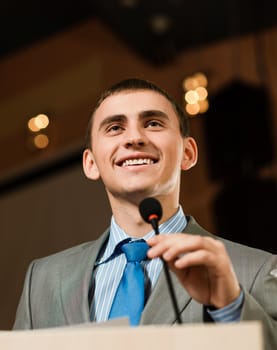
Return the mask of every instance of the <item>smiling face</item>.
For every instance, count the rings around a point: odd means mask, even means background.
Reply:
[[[148,90],[130,90],[116,93],[106,98],[94,113],[92,131],[92,141],[91,150],[85,150],[83,159],[84,171],[88,178],[96,180],[101,177],[111,202],[117,198],[122,198],[137,201],[148,196],[160,197],[172,196],[178,200],[181,169],[187,170],[196,162],[197,152],[194,140],[190,137],[183,138],[180,132],[179,120],[170,102],[163,96],[156,92]]]

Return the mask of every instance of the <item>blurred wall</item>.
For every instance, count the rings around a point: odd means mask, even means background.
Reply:
[[[15,192],[0,197],[0,267],[0,282],[1,288],[0,293],[1,297],[0,306],[0,329],[9,328],[13,322],[16,308],[22,288],[27,266],[34,259],[54,253],[80,243],[97,238],[108,226],[110,217],[110,211],[103,186],[100,182],[90,182],[84,177],[80,164],[76,164],[45,179],[38,180]]]

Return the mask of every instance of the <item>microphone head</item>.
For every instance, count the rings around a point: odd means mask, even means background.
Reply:
[[[154,219],[158,221],[161,219],[162,215],[162,208],[160,202],[156,199],[152,197],[148,197],[148,198],[143,199],[139,205],[139,211],[142,217],[147,223],[151,223],[151,219],[152,221]]]

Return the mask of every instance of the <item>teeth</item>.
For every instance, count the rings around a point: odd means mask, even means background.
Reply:
[[[148,164],[146,165],[152,164],[155,162],[151,159],[147,158],[148,159],[130,159],[123,162],[122,166],[124,167],[126,166],[137,165]]]

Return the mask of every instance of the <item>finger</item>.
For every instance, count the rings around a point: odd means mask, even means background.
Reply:
[[[184,271],[185,269],[195,267],[206,267],[210,271],[212,278],[223,279],[229,278],[235,275],[233,269],[231,262],[227,254],[225,255],[218,255],[213,253],[206,250],[198,250],[181,256],[174,260],[172,260],[172,264],[176,270]]]
[[[159,256],[163,256],[167,261],[175,259],[180,255],[199,250],[206,250],[218,255],[224,254],[225,256],[226,252],[223,243],[210,237],[194,235],[184,234],[172,234],[168,235],[163,235],[155,237],[148,242],[152,247],[149,251],[148,257],[153,258]]]
[[[148,239],[147,242],[150,246],[153,246],[164,240],[166,238],[167,234],[158,234],[160,235],[156,235]]]
[[[179,269],[182,269],[195,266],[202,266],[204,265],[208,267],[212,267],[218,264],[218,260],[214,254],[206,250],[197,250],[197,251],[189,253],[186,254],[178,257],[174,262],[174,266]]]
[[[169,235],[156,235],[158,236],[153,237],[147,241],[151,248],[149,249],[147,254],[149,258],[154,258],[162,256],[174,243],[174,239],[173,241],[172,238],[168,239],[168,237]],[[169,236],[173,236],[172,234]],[[178,235],[176,234],[173,235],[176,236],[174,235]]]
[[[163,235],[159,235],[152,238],[147,241],[147,242],[152,248],[149,249],[148,253],[148,257],[150,258],[154,258],[163,256],[165,254],[167,257],[167,259],[171,259],[176,255],[180,254],[186,251],[186,245],[184,240],[185,240],[187,235],[181,234],[179,234],[175,233],[177,234]]]

